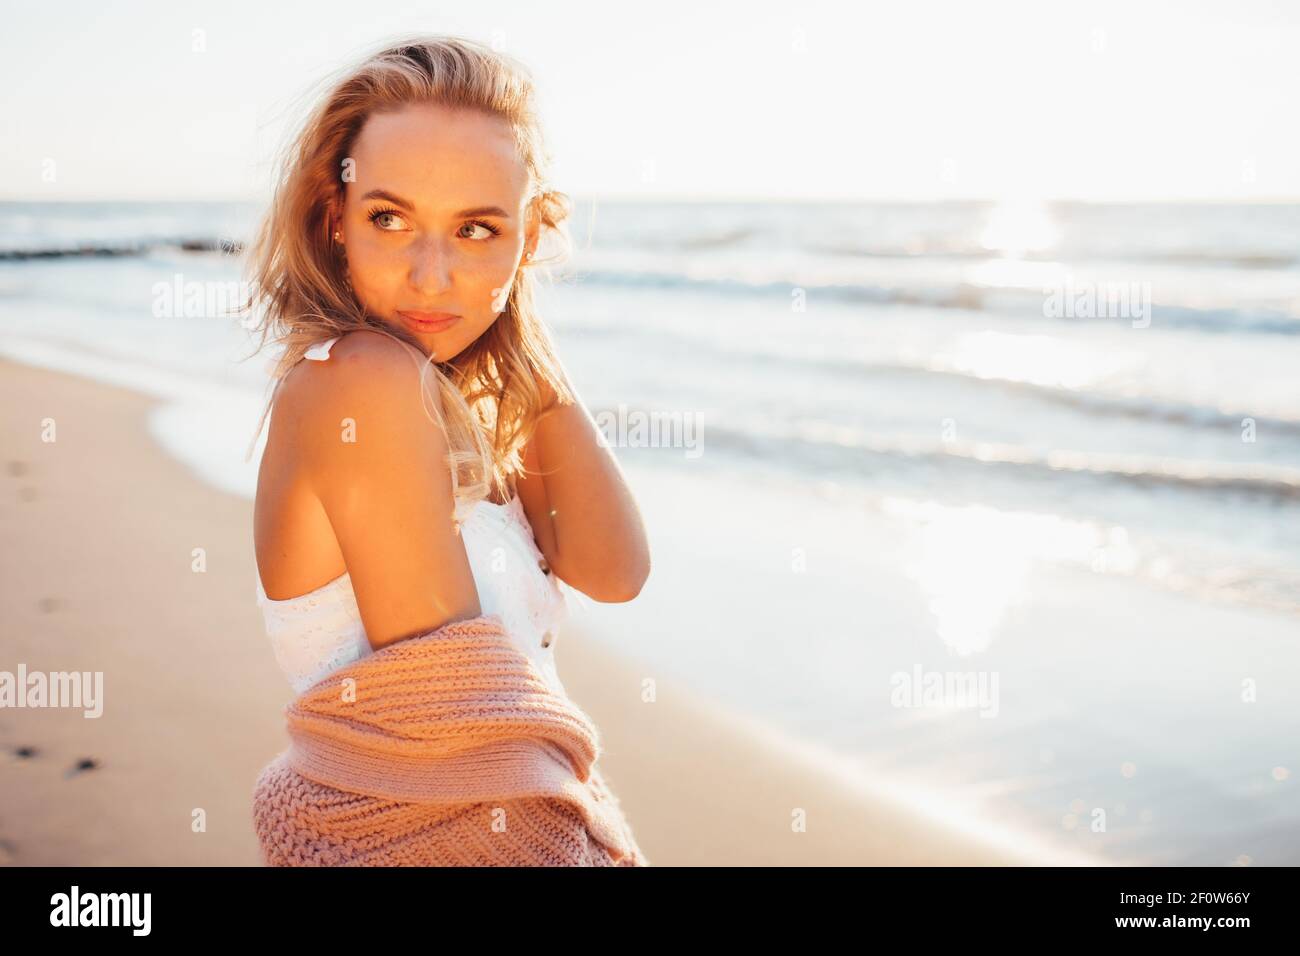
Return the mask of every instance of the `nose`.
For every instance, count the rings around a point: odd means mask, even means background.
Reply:
[[[454,252],[451,246],[440,237],[428,236],[410,245],[411,259],[409,269],[409,276],[412,287],[431,299],[450,289],[453,265]]]

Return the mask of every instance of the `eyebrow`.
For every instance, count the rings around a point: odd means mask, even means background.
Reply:
[[[414,204],[394,194],[382,189],[375,189],[368,192],[361,197],[363,202],[370,199],[382,199],[411,212],[415,212]],[[493,216],[506,219],[511,218],[508,212],[497,206],[485,206],[467,209],[454,214],[452,218],[465,218],[477,216]]]

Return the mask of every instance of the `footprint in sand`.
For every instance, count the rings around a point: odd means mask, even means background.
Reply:
[[[51,613],[59,608],[60,602],[58,598],[50,597],[44,597],[38,603],[38,608],[43,613]]]
[[[79,773],[100,767],[101,765],[95,758],[87,757],[79,760],[69,771],[67,776],[72,777]]]
[[[33,501],[37,496],[37,489],[33,486],[23,486],[19,491],[20,498],[24,501]]]
[[[18,460],[11,460],[7,462],[7,471],[9,475],[20,477],[27,473],[27,465],[24,461]]]
[[[23,745],[14,749],[14,755],[22,759],[26,759],[35,756],[38,752],[36,747]]]
[[[17,846],[11,841],[4,838],[0,838],[0,865],[5,865],[13,862],[17,856]]]

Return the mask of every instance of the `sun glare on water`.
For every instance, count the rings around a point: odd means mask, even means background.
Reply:
[[[979,240],[981,246],[988,251],[1009,257],[1019,257],[1031,252],[1041,252],[1053,248],[1059,240],[1059,231],[1041,201],[1016,200],[1003,202],[992,209]]]

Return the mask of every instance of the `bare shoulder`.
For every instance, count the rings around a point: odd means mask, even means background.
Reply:
[[[379,332],[356,330],[339,337],[332,345],[327,360],[303,360],[286,377],[285,386],[289,386],[292,378],[294,391],[316,392],[350,388],[361,389],[398,378],[411,381],[417,380],[422,358],[416,349]]]
[[[340,336],[331,348],[329,361],[317,364],[323,366],[336,366],[358,362],[396,362],[399,357],[408,364],[412,364],[413,358],[419,358],[414,348],[390,336],[377,331],[359,329]]]
[[[299,459],[308,472],[332,471],[342,459],[368,458],[374,466],[386,467],[389,454],[440,456],[446,452],[445,439],[434,418],[443,411],[431,374],[421,375],[422,357],[417,350],[378,332],[359,330],[342,335],[332,346],[327,361],[302,361],[286,377],[277,406],[278,416],[294,439]]]
[[[298,363],[285,377],[277,403],[289,405],[291,416],[305,415],[315,417],[350,407],[378,408],[391,407],[399,414],[412,405],[420,408],[419,391],[423,358],[416,349],[379,332],[357,330],[341,336],[332,346],[327,360],[305,360]],[[438,390],[432,387],[431,376],[426,372],[423,380],[429,383],[425,391],[431,400],[438,400]]]
[[[322,507],[347,568],[366,634],[374,648],[480,612],[476,584],[454,521],[455,504],[445,436],[427,399],[438,391],[428,375],[422,384],[420,351],[381,334],[357,330],[334,342],[327,360],[302,362],[291,374],[303,373],[293,386],[289,408],[297,426],[291,429],[303,480]]]

